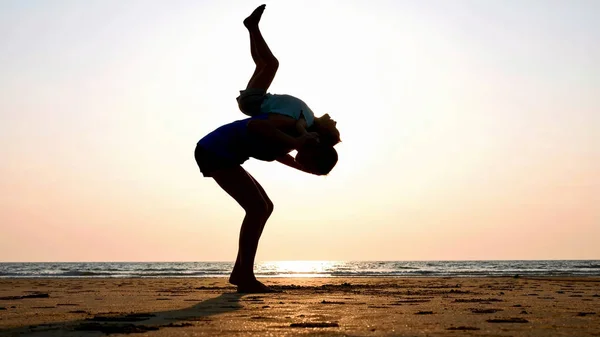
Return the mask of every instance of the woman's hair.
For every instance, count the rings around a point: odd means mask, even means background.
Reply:
[[[314,174],[319,175],[326,175],[334,168],[337,163],[338,159],[337,151],[330,145],[320,143],[318,144],[306,146],[299,150],[296,156],[296,161]]]
[[[332,146],[332,147],[342,141],[340,139],[340,134],[336,127],[335,129],[328,129],[327,132],[323,132],[323,134],[319,134],[319,138],[321,142],[325,145]]]

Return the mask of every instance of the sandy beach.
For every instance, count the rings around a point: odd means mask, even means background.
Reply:
[[[93,336],[134,334],[138,336],[436,336],[600,336],[600,278],[508,278],[280,278],[264,279],[265,283],[281,291],[273,294],[239,294],[222,278],[107,279],[0,279],[0,336]]]

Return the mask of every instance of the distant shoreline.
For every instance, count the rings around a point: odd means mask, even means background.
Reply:
[[[534,277],[577,277],[600,276],[600,260],[541,260],[525,261],[515,260],[513,261],[348,261],[272,261],[255,263],[254,273],[260,278],[283,277],[347,278],[368,277]],[[83,263],[0,263],[0,278],[104,278],[133,278],[137,277],[150,278],[169,278],[228,277],[233,267],[233,262],[143,262],[131,263],[125,262]]]

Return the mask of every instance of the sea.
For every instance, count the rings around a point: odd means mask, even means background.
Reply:
[[[492,260],[490,261],[278,261],[262,262],[254,264],[256,277],[425,277],[478,277],[501,276],[600,276],[600,260],[510,260],[506,261]],[[44,262],[30,263],[0,263],[0,278],[98,278],[102,277],[117,278],[221,277],[227,277],[233,268],[233,262]]]

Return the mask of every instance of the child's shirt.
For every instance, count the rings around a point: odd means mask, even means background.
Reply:
[[[308,127],[310,127],[314,122],[314,112],[309,108],[305,102],[293,96],[284,94],[273,94],[267,93],[261,105],[261,112],[266,113],[275,113],[289,116],[298,121],[302,116],[304,118]]]

